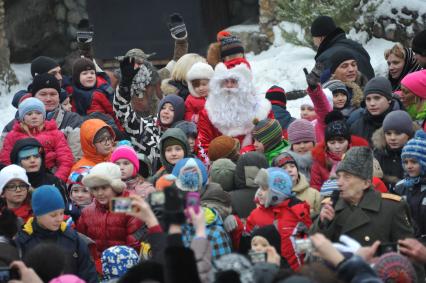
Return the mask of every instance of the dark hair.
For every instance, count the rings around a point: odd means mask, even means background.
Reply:
[[[15,236],[18,231],[18,218],[14,213],[14,212],[10,210],[6,207],[1,204],[0,205],[0,236],[3,236],[9,239],[11,239]]]
[[[50,242],[41,243],[31,249],[27,251],[23,258],[24,263],[29,267],[33,268],[36,273],[41,278],[43,282],[48,282],[54,278],[59,276],[67,271],[70,272],[68,269],[67,252],[60,246],[54,243]],[[70,261],[72,256],[70,255]]]
[[[149,261],[143,261],[129,269],[118,281],[118,283],[138,283],[148,281],[152,282],[153,281],[161,283],[164,282],[163,267],[160,263],[153,261],[147,260]]]

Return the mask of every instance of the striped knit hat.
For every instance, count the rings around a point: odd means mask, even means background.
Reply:
[[[274,105],[279,105],[283,107],[286,107],[287,99],[284,89],[276,85],[274,85],[268,89],[265,97]]]
[[[422,174],[426,172],[426,133],[422,130],[418,130],[415,134],[414,138],[408,141],[406,145],[403,147],[401,155],[401,159],[403,160],[406,158],[414,158],[420,163],[422,171]]]
[[[221,57],[222,59],[228,56],[240,53],[244,53],[244,49],[242,43],[238,37],[234,36],[230,36],[221,38]]]
[[[254,139],[255,139],[263,144],[265,152],[267,152],[275,147],[281,143],[282,139],[282,129],[278,121],[274,119],[266,119],[259,121],[256,118],[254,122],[255,126],[252,132]]]
[[[310,121],[303,119],[297,119],[290,124],[287,130],[288,134],[288,141],[292,144],[297,144],[303,142],[313,142],[315,145],[316,141],[315,130],[313,125]]]

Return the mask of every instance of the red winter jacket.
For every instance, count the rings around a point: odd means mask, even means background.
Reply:
[[[102,90],[108,87],[106,86],[110,87],[109,83],[106,79],[99,75],[96,75],[96,86],[89,90],[84,90],[79,88],[74,84],[71,86],[67,87],[67,92],[73,96],[72,103],[72,111],[84,116],[88,115],[94,112],[98,112],[106,114],[112,117],[115,123],[120,130],[124,131],[121,124],[116,116],[111,102],[108,98],[109,94]],[[78,109],[77,105],[75,100],[77,95],[86,95],[91,98],[85,97],[87,100],[86,104],[91,105],[86,109]]]
[[[34,129],[29,134],[28,130],[24,129],[19,121],[16,121],[11,132],[9,132],[5,138],[2,150],[0,152],[0,162],[9,165],[11,164],[10,155],[14,145],[18,140],[31,137],[37,139],[44,148],[45,156],[45,165],[47,169],[51,170],[54,174],[56,176],[65,182],[67,181],[70,171],[74,161],[74,158],[70,148],[64,135],[57,127],[55,120],[46,120],[44,123],[44,127],[42,130]]]
[[[199,117],[200,112],[203,110],[206,102],[206,97],[197,97],[191,94],[186,98],[185,103],[185,114],[184,119],[187,121],[193,122],[196,124],[198,123]]]
[[[304,223],[309,228],[312,223],[310,216],[310,206],[305,202],[303,202],[296,198],[290,198],[292,199],[287,199],[281,203],[275,206],[266,208],[264,206],[260,206],[253,210],[247,219],[245,230],[246,233],[250,233],[256,226],[261,227],[273,224],[277,220],[277,229],[281,236],[281,255],[286,259],[293,270],[300,268],[303,263],[303,259],[295,253],[295,246],[291,236],[296,234],[296,227],[299,222]]]
[[[313,163],[311,169],[310,186],[318,190],[320,190],[324,182],[329,179],[330,172],[331,168],[331,164],[327,160],[325,150],[326,146],[325,142],[320,142],[313,148],[312,153]],[[351,142],[348,148],[355,146],[364,146],[369,147],[368,141],[360,137],[352,135],[351,138]]]
[[[84,208],[80,217],[77,222],[76,227],[78,231],[95,241],[98,253],[96,258],[99,258],[104,250],[112,246],[119,245],[123,245],[130,246],[139,252],[140,243],[133,234],[142,227],[143,223],[139,220],[135,218],[122,213],[114,213],[110,212],[107,205],[103,205],[94,199],[94,202],[85,208]]]

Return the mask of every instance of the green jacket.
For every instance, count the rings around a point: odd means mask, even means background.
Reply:
[[[415,121],[422,121],[426,119],[426,104],[424,104],[423,109],[422,109],[419,111],[417,111],[417,106],[418,105],[414,104],[407,107],[407,111],[414,122]]]
[[[338,242],[340,235],[344,234],[356,240],[363,246],[371,246],[377,239],[383,243],[392,242],[409,237],[414,238],[414,232],[409,214],[407,203],[401,197],[391,194],[382,194],[370,188],[366,190],[362,199],[358,206],[352,206],[342,199],[338,200],[335,207],[335,218],[325,228],[319,216],[311,227],[310,232],[312,234],[317,232],[322,233],[333,242]]]
[[[279,155],[290,147],[290,145],[287,140],[282,140],[280,144],[273,149],[271,149],[270,151],[263,153],[271,166],[273,159]]]

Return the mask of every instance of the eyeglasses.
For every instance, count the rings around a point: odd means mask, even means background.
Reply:
[[[97,143],[101,143],[105,145],[108,143],[112,143],[114,140],[114,138],[110,136],[106,136],[101,138],[98,140],[94,142]]]
[[[18,189],[23,190],[28,190],[30,186],[28,184],[22,183],[20,184],[10,184],[5,186],[4,188],[9,191],[16,192]]]
[[[21,158],[21,160],[29,160],[31,157],[36,158],[41,158],[41,154],[34,154],[32,155],[31,155]]]

